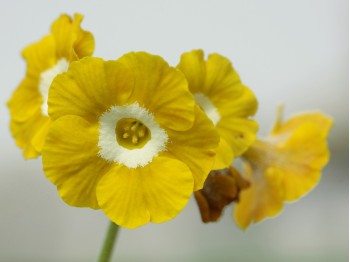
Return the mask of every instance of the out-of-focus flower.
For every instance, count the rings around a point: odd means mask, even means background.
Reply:
[[[265,139],[259,139],[244,153],[243,158],[245,162],[245,178],[249,181],[251,186],[247,189],[242,191],[240,195],[240,200],[235,209],[234,218],[239,227],[246,228],[251,224],[276,215],[282,210],[284,201],[293,201],[298,199],[307,193],[316,186],[320,178],[322,169],[327,163],[329,159],[329,153],[326,140],[333,122],[330,118],[320,113],[313,113],[301,114],[293,117],[283,123],[280,111],[278,119],[269,137]]]
[[[124,227],[133,228],[152,222],[159,223],[172,219],[184,208],[193,191],[201,188],[214,163],[215,157],[215,149],[219,142],[219,136],[212,123],[196,105],[185,78],[178,70],[169,66],[161,57],[140,52],[126,54],[118,60],[105,62],[98,58],[85,58],[72,63],[68,71],[56,77],[52,85],[49,100],[49,114],[53,121],[48,133],[43,150],[43,163],[45,175],[57,186],[60,195],[65,202],[73,206],[101,209],[113,222]]]
[[[251,90],[242,83],[238,75],[232,66],[231,62],[226,58],[218,54],[210,54],[205,62],[204,58],[204,54],[202,50],[194,50],[183,54],[177,67],[184,73],[189,83],[189,87],[194,96],[196,102],[212,121],[217,129],[221,137],[214,168],[212,169],[218,169],[225,168],[231,164],[234,158],[242,154],[255,140],[258,127],[257,122],[248,118],[254,115],[257,109],[257,101]]]
[[[204,185],[203,189],[195,192],[195,198],[199,207],[200,212],[202,220],[204,223],[217,221],[221,215],[224,208],[232,202],[235,201],[239,201],[239,195],[241,190],[245,189],[249,186],[249,182],[242,178],[235,168],[229,167],[230,168],[219,170],[215,170],[211,171]]]
[[[34,158],[40,155],[47,131],[50,124],[50,120],[48,116],[48,107],[47,103],[49,90],[51,83],[57,74],[67,71],[69,63],[83,57],[92,55],[94,48],[94,42],[93,35],[80,27],[83,16],[77,13],[73,19],[67,15],[62,15],[51,25],[51,33],[42,38],[40,41],[30,45],[23,50],[22,55],[27,64],[26,76],[13,94],[8,103],[11,116],[10,128],[18,146],[23,149],[23,154],[25,158]]]

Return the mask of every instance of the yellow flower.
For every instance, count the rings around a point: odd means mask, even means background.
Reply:
[[[328,117],[320,113],[308,113],[295,116],[284,123],[282,121],[280,111],[278,119],[269,137],[265,139],[257,140],[247,151],[243,156],[245,163],[245,174],[251,186],[247,189],[242,191],[240,195],[240,200],[235,209],[234,218],[239,227],[246,228],[251,224],[276,215],[282,210],[284,201],[293,201],[303,196],[316,186],[320,178],[322,169],[329,160],[329,153],[326,140],[330,129],[332,125],[332,120]]]
[[[178,70],[170,67],[161,57],[140,52],[126,54],[118,60],[105,62],[98,58],[85,58],[71,64],[67,72],[56,77],[52,85],[49,98],[49,114],[53,121],[48,133],[43,150],[43,165],[45,174],[57,187],[60,195],[65,202],[73,206],[101,209],[113,222],[124,227],[133,228],[152,222],[159,223],[172,219],[183,209],[193,191],[201,188],[214,162],[216,148],[219,142],[219,137],[211,122],[200,109],[196,107],[185,78]]]
[[[212,169],[220,169],[229,166],[232,162],[234,157],[241,155],[255,140],[258,127],[256,122],[247,118],[254,115],[257,109],[257,101],[254,95],[250,89],[242,84],[241,80],[228,59],[218,54],[210,54],[206,62],[204,59],[204,54],[202,50],[195,50],[182,55],[178,67],[185,75],[189,83],[189,87],[195,98],[196,102],[213,122],[221,137],[214,168]]]
[[[48,109],[47,102],[49,89],[52,81],[56,75],[66,71],[71,62],[83,57],[92,55],[94,48],[94,40],[91,33],[83,30],[80,26],[83,16],[76,13],[73,19],[66,15],[62,15],[51,25],[51,33],[42,38],[40,41],[30,45],[23,50],[22,55],[27,64],[27,71],[25,77],[8,102],[11,117],[10,128],[18,146],[23,149],[23,154],[25,158],[34,158],[40,155],[47,131],[50,124],[50,120],[48,116]]]

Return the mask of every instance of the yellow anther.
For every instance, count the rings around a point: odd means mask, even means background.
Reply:
[[[131,126],[131,130],[134,131],[136,131],[138,127],[139,123],[137,122]]]
[[[132,142],[135,146],[138,142],[138,137],[135,135],[134,134],[132,138]]]
[[[145,127],[141,127],[138,131],[138,136],[141,138],[143,138],[145,135],[146,130]]]
[[[128,133],[124,133],[122,137],[125,139],[129,137],[131,135]]]

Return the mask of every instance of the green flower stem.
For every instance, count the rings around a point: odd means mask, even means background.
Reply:
[[[111,221],[108,230],[99,258],[98,262],[109,262],[112,256],[115,240],[118,233],[119,226],[112,222]]]

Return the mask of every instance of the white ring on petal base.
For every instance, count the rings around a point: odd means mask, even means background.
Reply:
[[[48,116],[48,99],[49,89],[51,85],[52,82],[57,75],[67,71],[69,66],[69,62],[64,58],[61,58],[54,66],[46,70],[40,74],[39,86],[38,87],[40,93],[43,101],[41,107],[42,114],[45,116]]]
[[[144,108],[140,107],[138,103],[132,103],[134,104],[123,106],[113,106],[107,111],[100,116],[99,121],[100,126],[99,129],[99,138],[98,145],[100,149],[99,154],[102,158],[110,162],[113,162],[124,165],[129,168],[143,167],[150,163],[154,157],[158,156],[159,153],[166,150],[166,145],[168,141],[168,136],[165,130],[162,129],[155,121],[153,115]],[[125,118],[133,118],[143,123],[149,130],[151,138],[142,148],[129,149],[124,147],[118,143],[115,130],[118,121]]]
[[[216,108],[207,96],[202,93],[195,93],[194,96],[194,98],[196,102],[201,108],[205,113],[209,119],[213,122],[214,126],[220,121],[221,117],[217,109]]]

